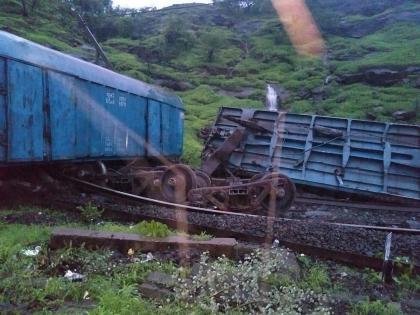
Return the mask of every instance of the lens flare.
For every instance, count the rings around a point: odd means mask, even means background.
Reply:
[[[288,34],[291,42],[298,53],[307,56],[321,56],[324,52],[325,46],[324,41],[313,17],[304,0],[272,0],[272,4],[278,15],[280,20]]]

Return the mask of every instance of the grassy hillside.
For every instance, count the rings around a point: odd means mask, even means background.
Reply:
[[[99,36],[106,52],[116,70],[138,79],[172,88],[182,97],[186,107],[185,161],[198,164],[201,145],[197,135],[199,129],[212,121],[219,106],[262,107],[267,82],[276,84],[283,91],[282,108],[291,112],[307,113],[389,121],[396,120],[392,115],[397,110],[418,111],[420,104],[419,90],[420,44],[420,4],[416,1],[380,1],[370,4],[363,1],[337,0],[320,1],[310,0],[308,3],[320,28],[326,47],[325,55],[315,57],[300,56],[293,47],[275,12],[271,10],[249,14],[230,15],[221,9],[209,6],[142,14],[135,16],[115,17],[103,16],[100,21],[91,19],[93,29]],[[0,3],[0,27],[29,39],[89,60],[93,59],[94,52],[84,44],[83,34],[74,17],[57,0],[41,5],[28,18],[21,15],[20,1],[5,0]],[[407,122],[418,123],[420,119],[418,114]],[[397,77],[390,82],[389,77]]]

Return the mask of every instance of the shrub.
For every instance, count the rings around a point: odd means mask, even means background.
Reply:
[[[203,230],[200,234],[194,235],[191,236],[191,239],[197,241],[205,241],[210,240],[214,237],[213,236],[209,234],[204,231]]]
[[[103,210],[94,205],[92,202],[88,202],[86,205],[77,207],[78,211],[79,210],[82,217],[86,222],[91,223],[97,221],[101,216],[103,212]]]
[[[279,286],[271,286],[268,280],[272,274],[280,272],[280,269],[286,265],[285,251],[277,250],[257,251],[238,263],[233,262],[224,257],[220,257],[211,263],[207,254],[202,255],[198,272],[192,279],[186,279],[178,278],[175,293],[178,298],[188,302],[199,301],[200,307],[214,313],[219,312],[239,312],[265,314],[270,314],[280,312],[287,314],[292,313],[309,313],[314,312],[329,313],[326,295],[317,294],[310,290],[302,289],[293,283],[284,282]]]
[[[396,307],[396,306],[391,303],[386,304],[379,300],[372,302],[368,300],[357,303],[354,307],[351,312],[352,315],[399,315],[403,313]]]
[[[136,225],[135,227],[139,234],[146,236],[153,237],[166,237],[170,235],[171,231],[168,226],[162,223],[153,220],[151,221],[143,221]]]

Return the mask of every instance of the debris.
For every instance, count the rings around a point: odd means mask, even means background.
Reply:
[[[273,241],[272,248],[278,248],[279,244],[280,243],[278,239],[276,239]]]
[[[34,257],[38,255],[41,250],[41,246],[36,246],[33,250],[31,249],[22,250],[22,254],[28,257]]]
[[[144,297],[156,299],[165,299],[169,298],[172,294],[171,293],[168,289],[160,288],[158,286],[151,284],[147,283],[143,283],[139,288],[140,292]]]
[[[146,282],[156,285],[166,287],[171,287],[175,285],[175,281],[174,277],[168,274],[163,273],[159,272],[151,272],[148,276],[147,275]]]
[[[415,110],[411,111],[407,111],[399,110],[401,111],[396,111],[392,113],[392,117],[397,120],[406,121],[412,119],[413,119],[416,117],[417,113]]]
[[[128,256],[132,257],[134,254],[134,250],[131,248],[130,248],[127,253],[128,255]]]
[[[87,291],[85,291],[83,297],[84,300],[89,300],[90,299],[89,294],[89,292]]]
[[[140,262],[143,263],[148,262],[154,259],[154,257],[152,253],[148,252],[146,255],[146,258]]]
[[[75,282],[82,281],[85,277],[84,275],[74,272],[70,271],[72,270],[67,270],[64,276],[67,279],[73,282]]]
[[[416,220],[407,220],[406,223],[408,224],[409,228],[414,229],[420,229],[420,222]]]

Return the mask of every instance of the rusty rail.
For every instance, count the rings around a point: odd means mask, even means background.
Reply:
[[[191,234],[198,234],[204,230],[216,237],[233,238],[243,241],[268,246],[272,245],[274,238],[267,235],[258,235],[235,231],[214,227],[210,227],[203,225],[195,224],[178,220],[148,215],[141,213],[122,210],[117,210],[106,207],[103,214],[105,218],[126,222],[130,222],[144,220],[153,220],[161,222],[176,230]],[[344,252],[336,250],[278,239],[279,244],[296,252],[326,260],[332,260],[343,264],[360,268],[370,268],[378,271],[382,271],[383,260],[380,258],[363,255],[355,253]],[[416,265],[411,265],[404,263],[399,263],[394,268],[394,273],[398,274],[410,272],[414,275],[420,275],[420,266]],[[69,209],[69,204],[66,200],[62,205],[65,209]]]
[[[354,202],[349,203],[348,201],[335,200],[329,199],[318,198],[304,197],[299,197],[295,199],[295,203],[328,205],[332,206],[345,207],[353,209],[368,210],[388,211],[397,212],[415,212],[420,213],[420,208],[409,206],[399,205],[395,206],[387,204],[378,204]]]
[[[101,192],[109,194],[134,201],[145,202],[176,209],[219,215],[230,215],[244,217],[260,218],[265,216],[251,214],[219,210],[204,208],[181,204],[172,203],[136,195],[116,190],[71,177],[66,177],[74,182],[81,184],[88,188],[93,189],[97,192]],[[346,223],[322,222],[316,221],[317,224],[324,225],[364,229],[391,232],[398,234],[405,234],[420,235],[420,230],[414,229],[381,226],[363,225],[350,224]],[[275,218],[276,220],[285,222],[306,223],[314,223],[315,221],[311,220],[307,220],[284,218]]]

